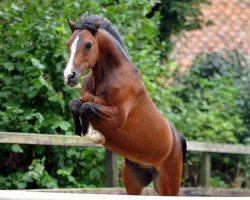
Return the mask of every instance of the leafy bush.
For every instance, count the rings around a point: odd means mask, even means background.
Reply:
[[[153,17],[156,11],[160,11],[160,34],[159,36],[162,41],[164,41],[166,48],[163,53],[170,51],[172,46],[171,37],[172,35],[176,35],[180,33],[184,30],[189,31],[195,29],[201,28],[204,23],[210,24],[212,22],[210,21],[205,22],[202,17],[202,13],[199,7],[203,4],[209,4],[210,0],[191,0],[187,1],[179,0],[163,0],[156,2],[151,11],[147,15],[148,18]],[[164,58],[167,55],[165,53]]]
[[[189,140],[208,141],[227,143],[249,143],[249,115],[248,110],[244,109],[250,100],[249,92],[245,91],[248,86],[250,70],[244,55],[241,54],[237,51],[230,52],[226,51],[222,51],[209,54],[200,55],[194,63],[187,74],[183,75],[177,75],[174,85],[169,88],[168,96],[170,100],[165,104],[169,109],[167,114],[174,123],[179,131]],[[213,176],[211,184],[215,187],[226,187],[233,186],[237,176],[244,176],[244,173],[238,173],[237,170],[243,171],[247,167],[244,159],[238,156],[231,156],[231,160],[220,155],[214,155],[212,172]],[[184,177],[184,183],[189,186],[199,186],[200,155],[192,154],[188,156]],[[239,163],[243,163],[241,167],[237,167]],[[240,184],[244,185],[244,180]]]
[[[238,62],[238,60],[244,61],[241,56],[236,52],[230,54],[222,52],[199,56],[192,66],[187,74],[179,76],[176,81],[178,83],[169,89],[175,101],[174,102],[168,101],[168,108],[170,105],[173,118],[173,120],[180,131],[187,137],[192,140],[225,142],[236,143],[245,141],[248,136],[247,134],[244,115],[239,107],[239,104],[242,100],[240,96],[243,91],[239,88],[247,85],[241,81],[249,78],[245,75],[247,69],[245,65]],[[234,57],[237,58],[234,62],[229,60]]]

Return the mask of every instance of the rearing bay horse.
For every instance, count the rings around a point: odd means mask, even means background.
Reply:
[[[76,86],[79,82],[80,77],[85,75],[88,69],[92,70],[85,76],[82,87],[80,99],[75,99],[70,102],[70,108],[73,115],[75,127],[75,133],[79,135],[84,135],[93,141],[103,144],[103,146],[125,157],[122,169],[122,179],[128,194],[139,195],[148,184],[153,181],[155,191],[160,195],[177,195],[180,189],[181,177],[184,159],[186,151],[186,141],[177,132],[175,128],[164,118],[150,97],[148,93],[137,69],[132,62],[118,32],[114,29],[109,21],[98,16],[83,17],[79,23],[68,20],[72,33],[70,38],[67,43],[70,56],[67,66],[64,72],[65,83],[72,87]],[[94,130],[89,128],[89,122],[93,126]]]

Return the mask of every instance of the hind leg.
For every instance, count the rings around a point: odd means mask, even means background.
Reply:
[[[159,176],[158,176],[155,184],[157,189],[158,194],[162,196],[174,196],[178,195],[180,189],[181,183],[182,169],[183,161],[182,163],[182,158],[180,155],[179,158],[175,158],[178,160],[169,160],[163,164],[159,172]]]
[[[147,186],[152,180],[152,176],[150,172],[148,170],[141,167],[138,164],[131,161],[125,158],[122,168],[122,175],[121,173],[123,183],[126,189],[128,195],[140,195],[142,192],[143,188]]]

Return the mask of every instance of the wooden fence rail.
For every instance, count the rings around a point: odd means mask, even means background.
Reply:
[[[18,144],[39,145],[49,145],[64,146],[87,147],[102,147],[102,146],[91,142],[84,138],[77,136],[54,135],[48,134],[23,133],[5,132],[0,132],[0,143]],[[250,146],[243,145],[211,143],[203,142],[191,141],[187,141],[187,150],[189,151],[202,153],[202,162],[201,160],[202,168],[201,181],[203,187],[210,187],[211,161],[210,153],[218,153],[237,154],[246,155],[246,159],[249,159],[250,151]],[[114,187],[118,186],[118,178],[117,157],[116,155],[109,151],[106,151],[105,155],[106,183],[106,187]],[[250,179],[248,183],[250,186]]]
[[[56,189],[34,190],[0,190],[0,199],[3,200],[65,200],[75,200],[73,199],[82,200],[90,200],[92,199],[97,200],[99,199],[104,200],[108,199],[109,200],[117,199],[122,200],[122,199],[126,200],[133,199],[139,200],[140,199],[146,200],[147,199],[153,200],[162,199],[166,199],[166,197],[162,197],[156,196],[152,189],[147,188],[143,191],[143,195],[148,195],[146,196],[131,196],[125,195],[126,193],[124,188],[98,188],[94,189]],[[185,200],[189,199],[193,200],[195,196],[199,196],[199,199],[201,199],[201,196],[213,196],[220,197],[218,196],[228,197],[233,196],[248,197],[249,200],[250,190],[234,189],[215,189],[193,188],[181,188],[180,196],[178,197],[171,197],[171,199],[185,199]],[[181,196],[185,196],[186,197],[180,197]]]
[[[39,145],[64,146],[87,147],[102,147],[101,145],[91,142],[85,138],[79,136],[57,135],[45,134],[27,133],[5,132],[0,132],[0,143],[20,144]],[[187,150],[190,151],[202,152],[217,153],[239,154],[250,155],[250,146],[243,145],[237,144],[229,144],[213,143],[203,142],[191,141],[187,141]]]
[[[131,196],[119,195],[120,196],[115,195],[93,194],[86,194],[58,193],[42,192],[38,192],[18,191],[0,191],[0,199],[3,200],[150,200],[153,198],[149,196],[135,196],[129,195]],[[166,197],[154,196],[153,199],[156,200],[164,200],[165,198]],[[177,199],[179,197],[172,197],[172,199]]]
[[[182,187],[180,191],[179,196],[250,196],[250,190],[244,189],[233,188],[229,189],[217,188],[211,188],[191,187]],[[17,190],[19,191],[40,192],[61,193],[69,193],[90,194],[105,194],[122,195],[126,195],[126,193],[125,188],[114,187],[112,188],[70,188],[61,189],[63,188],[47,189],[35,189]],[[155,191],[151,188],[148,187],[143,190],[142,195],[150,196],[154,196],[156,195]],[[14,191],[16,190],[11,190]]]

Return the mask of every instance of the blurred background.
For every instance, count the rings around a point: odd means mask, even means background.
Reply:
[[[118,0],[114,1],[108,0],[93,1],[77,0],[38,0],[34,1],[22,0],[1,0],[0,8],[0,131],[35,133],[45,133],[67,135],[73,135],[73,122],[67,105],[70,100],[79,96],[80,86],[73,89],[68,88],[63,81],[63,73],[68,58],[65,44],[71,33],[68,27],[66,17],[78,22],[81,15],[97,14],[108,18],[121,34],[132,60],[139,69],[151,97],[166,118],[170,120],[187,140],[222,143],[242,144],[249,145],[250,141],[250,7],[250,0],[164,0],[160,1],[148,0]],[[104,149],[82,148],[72,147],[30,146],[14,144],[0,144],[0,189],[66,188],[105,187]],[[212,158],[211,178],[210,183],[211,187],[228,188],[245,188],[250,187],[250,179],[249,164],[245,155],[211,154]],[[201,154],[188,152],[187,160],[185,165],[182,185],[188,187],[200,187]],[[119,163],[123,162],[121,157]]]

